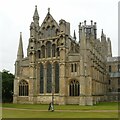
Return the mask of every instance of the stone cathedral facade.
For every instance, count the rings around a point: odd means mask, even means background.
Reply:
[[[36,103],[41,104],[46,104],[50,103],[52,99],[52,95],[54,95],[54,103],[59,105],[68,104],[88,105],[92,105],[97,103],[101,101],[107,101],[108,79],[109,76],[107,68],[107,58],[112,56],[110,39],[106,37],[102,29],[101,38],[97,38],[97,27],[96,22],[91,21],[90,25],[87,25],[85,21],[79,24],[79,39],[77,42],[75,31],[73,36],[70,35],[70,23],[62,19],[57,23],[54,19],[50,13],[50,9],[48,9],[48,12],[44,20],[40,26],[39,23],[39,16],[36,5],[35,10],[33,17],[33,21],[30,25],[30,34],[27,51],[27,57],[24,57],[23,48],[22,37],[22,33],[20,34],[20,38],[18,50],[17,57],[15,64],[14,92],[13,101],[15,103],[28,103],[32,104]]]

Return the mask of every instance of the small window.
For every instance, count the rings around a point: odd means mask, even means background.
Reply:
[[[71,64],[71,72],[73,72],[73,64]]]
[[[111,80],[108,81],[110,86],[111,83]]]
[[[111,92],[112,91],[109,87],[109,92]]]
[[[38,58],[41,58],[41,53],[39,49],[38,52]]]
[[[118,72],[120,72],[120,64],[118,64]]]
[[[118,88],[118,92],[120,92],[120,88]]]
[[[60,52],[58,47],[57,50],[57,56],[60,56]]]
[[[118,85],[120,85],[120,79],[118,79]]]
[[[75,72],[77,72],[77,64],[75,62]]]
[[[111,72],[111,65],[109,65],[109,72]]]

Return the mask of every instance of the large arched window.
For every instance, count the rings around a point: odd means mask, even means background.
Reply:
[[[56,49],[56,45],[54,43],[52,46],[52,57],[55,57]]]
[[[46,44],[46,55],[47,57],[51,57],[51,42],[49,40]]]
[[[19,96],[28,96],[28,91],[29,87],[28,89],[29,85],[28,87],[28,82],[24,80],[22,80],[21,82],[20,80],[19,87]]]
[[[44,44],[41,48],[42,56],[42,58],[45,58],[45,48]]]
[[[59,63],[55,63],[55,93],[59,93]]]
[[[69,95],[72,96],[79,96],[80,92],[80,86],[78,81],[74,80],[73,79],[70,83],[69,88]]]
[[[44,93],[44,68],[42,62],[40,65],[40,93]]]
[[[49,63],[47,63],[47,75],[46,73],[47,77],[47,93],[51,93],[52,91],[52,65]]]

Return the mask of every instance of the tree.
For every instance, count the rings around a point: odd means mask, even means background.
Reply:
[[[8,72],[10,71],[4,70],[1,72],[0,73],[2,76],[2,102],[12,102],[13,100],[13,87],[14,75],[11,73]]]

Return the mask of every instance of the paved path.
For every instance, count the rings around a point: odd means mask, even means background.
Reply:
[[[57,112],[118,112],[118,110],[54,110]],[[9,108],[5,107],[1,109],[6,110],[20,110],[27,111],[25,110],[30,111],[36,111],[47,112],[49,110],[45,110],[33,109],[29,109],[15,108]]]

